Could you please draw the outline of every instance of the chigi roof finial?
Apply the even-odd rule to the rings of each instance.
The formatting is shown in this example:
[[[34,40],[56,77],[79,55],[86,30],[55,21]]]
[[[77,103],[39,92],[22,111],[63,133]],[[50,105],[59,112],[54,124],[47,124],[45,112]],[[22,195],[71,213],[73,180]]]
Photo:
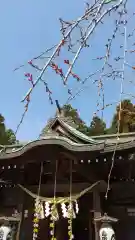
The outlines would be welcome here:
[[[59,113],[60,115],[61,113],[61,108],[59,103],[58,100],[55,100],[57,109]]]
[[[55,100],[56,106],[57,107],[57,111],[56,115],[59,116],[63,116],[64,114],[63,109],[61,108],[58,100]]]

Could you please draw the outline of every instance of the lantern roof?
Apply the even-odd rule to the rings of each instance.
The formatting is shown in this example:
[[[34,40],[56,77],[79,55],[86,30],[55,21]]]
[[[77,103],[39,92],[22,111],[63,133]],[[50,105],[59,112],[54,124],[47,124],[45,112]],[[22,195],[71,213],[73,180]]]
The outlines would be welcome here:
[[[119,220],[117,218],[111,217],[106,214],[108,213],[106,213],[102,216],[94,219],[95,222],[100,222],[107,223],[112,222],[116,222]]]

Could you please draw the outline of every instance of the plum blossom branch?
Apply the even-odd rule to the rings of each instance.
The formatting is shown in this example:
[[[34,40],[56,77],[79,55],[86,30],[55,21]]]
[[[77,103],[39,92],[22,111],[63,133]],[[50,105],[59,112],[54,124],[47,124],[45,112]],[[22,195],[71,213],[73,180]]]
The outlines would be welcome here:
[[[111,7],[107,10],[106,9],[98,19],[96,18],[95,18],[93,22],[94,22],[93,26],[92,27],[87,34],[83,42],[80,46],[75,56],[72,61],[70,66],[65,76],[64,82],[66,83],[69,75],[70,75],[70,74],[75,63],[79,56],[79,55],[85,44],[85,43],[93,32],[98,24],[99,24],[106,14],[107,14],[113,10],[118,8],[123,2],[123,0],[120,0],[119,3]],[[96,16],[97,18],[97,16],[103,5],[104,1],[102,1],[98,9]]]
[[[69,77],[73,78],[82,85],[77,91],[73,94],[72,90],[68,88],[68,92],[69,96],[67,102],[68,102],[76,98],[83,91],[85,87],[85,83],[90,79],[93,84],[97,84],[98,88],[98,99],[102,97],[102,107],[100,108],[98,100],[97,107],[97,111],[106,109],[104,108],[112,105],[105,103],[104,96],[104,80],[112,80],[123,79],[122,71],[118,69],[113,67],[113,63],[117,64],[121,61],[123,61],[123,56],[117,56],[113,58],[114,62],[110,62],[110,59],[112,43],[115,37],[120,24],[123,24],[121,20],[116,21],[115,28],[112,37],[108,41],[106,45],[106,51],[105,56],[100,56],[93,60],[103,60],[103,63],[99,70],[89,74],[89,76],[83,79],[77,72],[73,69],[81,53],[83,48],[89,47],[89,39],[93,34],[99,24],[103,24],[104,19],[106,15],[110,15],[111,12],[115,12],[120,6],[125,4],[125,0],[119,0],[116,4],[112,3],[108,9],[109,4],[105,4],[105,0],[97,0],[91,7],[88,3],[86,9],[83,15],[76,20],[72,21],[65,21],[60,18],[62,38],[58,44],[34,58],[27,62],[32,69],[38,73],[38,76],[36,80],[34,80],[34,75],[32,71],[25,73],[25,77],[31,85],[30,89],[27,92],[21,102],[26,102],[26,106],[25,113],[27,112],[33,90],[34,90],[38,83],[42,83],[43,84],[48,95],[49,100],[51,104],[53,103],[52,92],[49,87],[49,79],[45,82],[45,73],[48,69],[57,74],[62,80],[63,84],[67,86],[67,82]],[[64,55],[61,60],[61,56],[63,53],[63,48],[70,52],[70,55],[74,57],[70,60],[70,56]],[[129,63],[125,63],[125,66],[127,66],[133,70],[135,70],[135,66]],[[133,37],[134,33],[134,29],[128,34],[127,39]],[[135,51],[131,46],[131,50],[126,50],[127,52],[133,54]],[[43,60],[47,61],[41,65],[36,63],[36,62]],[[120,19],[123,15],[122,11],[119,12]],[[75,30],[79,32],[79,36],[75,34]],[[120,49],[122,49],[124,45],[120,45]],[[15,69],[16,70],[25,65],[21,65],[21,66]],[[132,43],[132,46],[135,46],[135,43]],[[63,70],[67,67],[67,71]],[[124,36],[122,32],[121,36]],[[62,62],[59,63],[58,60]]]

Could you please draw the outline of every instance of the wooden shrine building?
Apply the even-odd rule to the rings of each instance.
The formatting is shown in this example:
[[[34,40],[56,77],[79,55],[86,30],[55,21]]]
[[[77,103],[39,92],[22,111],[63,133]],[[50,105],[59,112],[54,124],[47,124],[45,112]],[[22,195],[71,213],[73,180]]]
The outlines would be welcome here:
[[[20,144],[12,146],[0,147],[0,218],[10,222],[10,225],[14,226],[14,232],[13,239],[28,240],[34,239],[33,234],[34,202],[34,198],[35,194],[48,198],[53,198],[55,193],[55,197],[66,197],[70,195],[72,190],[73,195],[78,194],[87,188],[87,191],[78,198],[79,212],[77,216],[73,221],[73,230],[74,239],[95,240],[99,239],[98,233],[100,222],[96,223],[96,219],[101,217],[106,213],[110,216],[118,219],[118,222],[113,224],[117,239],[121,240],[125,239],[132,240],[135,238],[135,149],[135,133],[125,134],[121,134],[118,141],[115,135],[107,135],[95,137],[88,137],[76,130],[76,127],[70,118],[65,118],[61,116],[60,115],[48,122],[44,132],[39,139],[25,144]],[[61,213],[56,225],[56,240],[62,240],[69,239],[67,233],[67,220],[61,217]],[[37,239],[51,239],[48,230],[49,222],[49,218],[42,218],[39,223],[39,227]],[[110,176],[110,187],[107,200],[105,196],[108,184],[108,177],[112,164],[113,159],[113,165],[112,172]],[[58,213],[61,211],[58,205]],[[57,170],[56,167],[56,160],[57,162]]]

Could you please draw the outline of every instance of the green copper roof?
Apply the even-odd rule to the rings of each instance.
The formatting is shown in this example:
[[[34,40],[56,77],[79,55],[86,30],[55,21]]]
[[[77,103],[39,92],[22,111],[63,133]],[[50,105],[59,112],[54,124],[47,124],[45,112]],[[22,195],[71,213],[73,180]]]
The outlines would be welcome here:
[[[100,140],[95,140],[90,137],[87,136],[74,128],[65,122],[60,119],[59,118],[60,123],[69,131],[70,131],[70,133],[75,135],[76,137],[80,138],[85,141],[92,144],[97,144],[105,142],[103,140],[101,141],[102,140],[98,141]]]
[[[22,154],[26,151],[33,147],[39,146],[42,145],[60,145],[70,150],[77,151],[93,151],[110,152],[114,151],[114,147],[116,146],[116,141],[118,141],[117,148],[117,150],[135,148],[135,133],[130,133],[120,134],[119,136],[119,140],[117,140],[117,135],[115,134],[110,135],[94,136],[89,137],[77,130],[76,131],[75,125],[71,119],[57,116],[57,117],[50,120],[45,129],[38,140],[23,143],[15,144],[17,145],[4,146],[0,145],[0,158],[4,157],[5,159],[7,154],[9,159],[12,154],[12,157],[16,155]],[[60,128],[63,132],[62,136],[57,132],[57,128],[55,129],[55,124],[56,124],[56,126],[60,126]],[[76,140],[75,142],[74,139],[79,139],[80,141]],[[70,136],[74,136],[72,137],[70,139]]]
[[[66,129],[67,132],[69,132],[69,134],[73,135],[77,138],[81,140],[86,143],[97,144],[102,143],[105,141],[103,140],[98,140],[92,139],[92,138],[87,136],[76,129],[77,126],[76,125],[70,117],[57,116],[56,118],[50,119],[47,125],[44,129],[44,130],[40,136],[40,139],[42,139],[48,135],[53,135],[51,136],[58,135],[57,132],[53,131],[52,129],[54,124],[57,122],[59,123],[59,125],[65,129]]]

